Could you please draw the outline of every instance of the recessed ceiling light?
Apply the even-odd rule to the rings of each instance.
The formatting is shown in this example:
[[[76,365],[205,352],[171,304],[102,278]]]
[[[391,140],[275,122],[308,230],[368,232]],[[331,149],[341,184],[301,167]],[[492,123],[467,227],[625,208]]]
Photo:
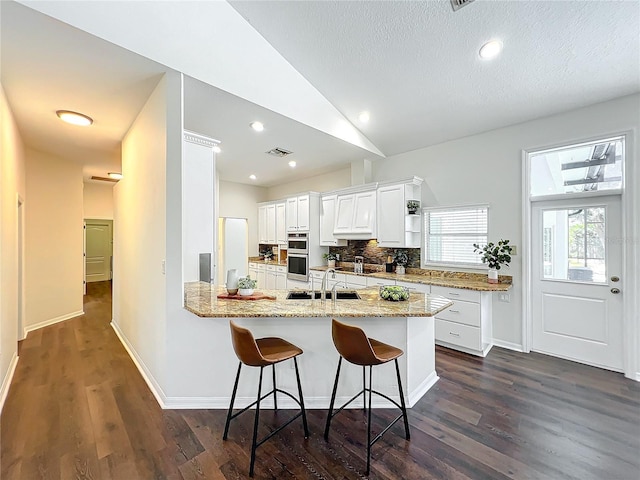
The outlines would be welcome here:
[[[296,167],[297,164],[296,161],[292,160],[288,162],[288,165],[292,168]]]
[[[123,176],[121,173],[115,172],[110,172],[109,171],[108,176],[113,179],[119,180],[123,178]]]
[[[255,122],[251,122],[250,125],[252,129],[258,132],[260,132],[264,130],[264,126],[261,122],[257,121],[253,121]]]
[[[88,126],[93,123],[93,119],[83,114],[71,111],[63,110],[59,110],[55,112],[59,118],[67,123],[79,126]]]
[[[252,174],[248,177],[252,180],[256,180],[257,179],[256,175]]]
[[[370,119],[370,115],[368,111],[364,111],[360,113],[358,117],[359,121],[363,123],[367,123]]]
[[[502,41],[498,40],[491,40],[482,46],[479,51],[479,56],[483,59],[492,59],[496,57],[501,51],[503,47]]]
[[[221,153],[221,148],[217,145],[216,145],[213,147],[213,151],[216,153]]]

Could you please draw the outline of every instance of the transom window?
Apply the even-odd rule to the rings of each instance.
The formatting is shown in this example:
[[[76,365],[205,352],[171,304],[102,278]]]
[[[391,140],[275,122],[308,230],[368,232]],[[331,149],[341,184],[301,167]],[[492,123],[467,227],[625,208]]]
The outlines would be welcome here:
[[[442,265],[455,266],[480,267],[482,264],[480,255],[474,252],[473,243],[483,245],[487,243],[488,233],[488,205],[474,205],[461,207],[425,208],[423,212],[425,228],[423,266],[438,266]]]

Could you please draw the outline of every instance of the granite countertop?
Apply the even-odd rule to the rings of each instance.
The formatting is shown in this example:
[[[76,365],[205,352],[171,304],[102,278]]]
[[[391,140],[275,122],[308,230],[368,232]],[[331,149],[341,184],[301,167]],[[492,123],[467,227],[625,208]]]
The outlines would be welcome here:
[[[408,269],[407,273],[403,275],[399,275],[395,273],[388,273],[384,271],[376,271],[371,273],[357,274],[347,267],[340,266],[336,268],[336,273],[342,273],[350,275],[362,276],[383,279],[422,284],[479,291],[508,291],[511,287],[511,277],[501,276],[500,279],[501,283],[491,284],[487,283],[487,276],[483,274],[459,272],[450,272],[420,269]],[[311,270],[327,271],[328,266],[321,266],[311,267]]]
[[[239,317],[291,317],[295,318],[314,317],[427,317],[435,315],[453,303],[442,296],[412,293],[409,300],[400,302],[385,301],[381,299],[377,288],[369,288],[356,291],[362,298],[359,300],[337,300],[335,307],[330,299],[323,304],[320,300],[286,300],[288,290],[257,290],[257,292],[276,297],[276,300],[248,300],[218,299],[216,295],[226,293],[226,288],[204,282],[190,282],[185,284],[185,309],[201,317],[216,317],[220,318]]]
[[[265,262],[263,258],[259,257],[249,257],[249,258],[248,262],[251,263],[280,266],[285,266],[286,268],[287,263],[285,262],[279,262],[276,260],[270,260],[266,262]]]

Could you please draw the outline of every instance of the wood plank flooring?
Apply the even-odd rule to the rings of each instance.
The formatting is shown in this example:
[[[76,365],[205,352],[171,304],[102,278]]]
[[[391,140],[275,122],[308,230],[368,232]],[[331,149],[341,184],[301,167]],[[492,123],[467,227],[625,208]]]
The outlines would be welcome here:
[[[232,423],[228,442],[221,440],[226,411],[216,410],[161,410],[111,328],[111,294],[109,282],[91,283],[85,301],[85,315],[30,333],[21,346],[20,359],[0,421],[0,476],[1,480],[70,479],[116,480],[157,479],[246,479],[248,472],[253,413],[246,413]],[[438,347],[436,357],[440,380],[410,412],[411,440],[405,442],[400,421],[374,447],[370,478],[387,480],[408,479],[611,479],[634,480],[640,479],[640,385],[617,374],[538,354],[520,354],[495,347],[485,360]],[[361,410],[350,410],[334,418],[328,444],[322,437],[326,411],[309,410],[310,439],[304,440],[299,420],[258,449],[255,479],[364,479],[366,448],[365,416]],[[290,415],[291,411],[266,412],[261,417],[261,435]],[[375,424],[379,428],[396,415],[394,410],[377,410]]]

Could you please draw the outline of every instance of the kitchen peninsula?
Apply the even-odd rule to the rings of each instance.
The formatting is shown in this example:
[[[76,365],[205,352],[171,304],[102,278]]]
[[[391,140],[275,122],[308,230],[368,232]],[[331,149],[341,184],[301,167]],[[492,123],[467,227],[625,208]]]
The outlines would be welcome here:
[[[380,299],[377,287],[358,290],[361,299],[327,300],[287,300],[287,291],[275,290],[260,290],[264,294],[275,297],[275,300],[243,300],[219,299],[218,295],[226,292],[225,288],[202,282],[185,283],[185,308],[199,317],[207,317],[214,321],[231,319],[252,331],[255,337],[280,336],[302,348],[305,352],[299,359],[305,402],[308,408],[328,408],[338,355],[331,338],[331,318],[362,327],[369,336],[403,349],[405,353],[399,362],[408,405],[413,406],[438,379],[435,369],[434,315],[451,305],[451,301],[441,296],[415,293],[406,302],[391,302]],[[338,401],[346,401],[361,388],[362,368],[349,364],[341,375],[340,388],[343,397]],[[374,371],[373,388],[388,393],[393,399],[396,388],[394,365],[384,365]],[[278,385],[291,392],[296,388],[293,370],[281,367],[278,371]],[[255,393],[250,387],[257,382],[247,376],[246,383],[240,385],[240,400],[250,404]],[[372,405],[378,408],[390,406],[386,401],[380,400]],[[234,366],[236,358],[217,359]],[[219,341],[231,343],[230,336]],[[282,406],[294,407],[293,402]]]

